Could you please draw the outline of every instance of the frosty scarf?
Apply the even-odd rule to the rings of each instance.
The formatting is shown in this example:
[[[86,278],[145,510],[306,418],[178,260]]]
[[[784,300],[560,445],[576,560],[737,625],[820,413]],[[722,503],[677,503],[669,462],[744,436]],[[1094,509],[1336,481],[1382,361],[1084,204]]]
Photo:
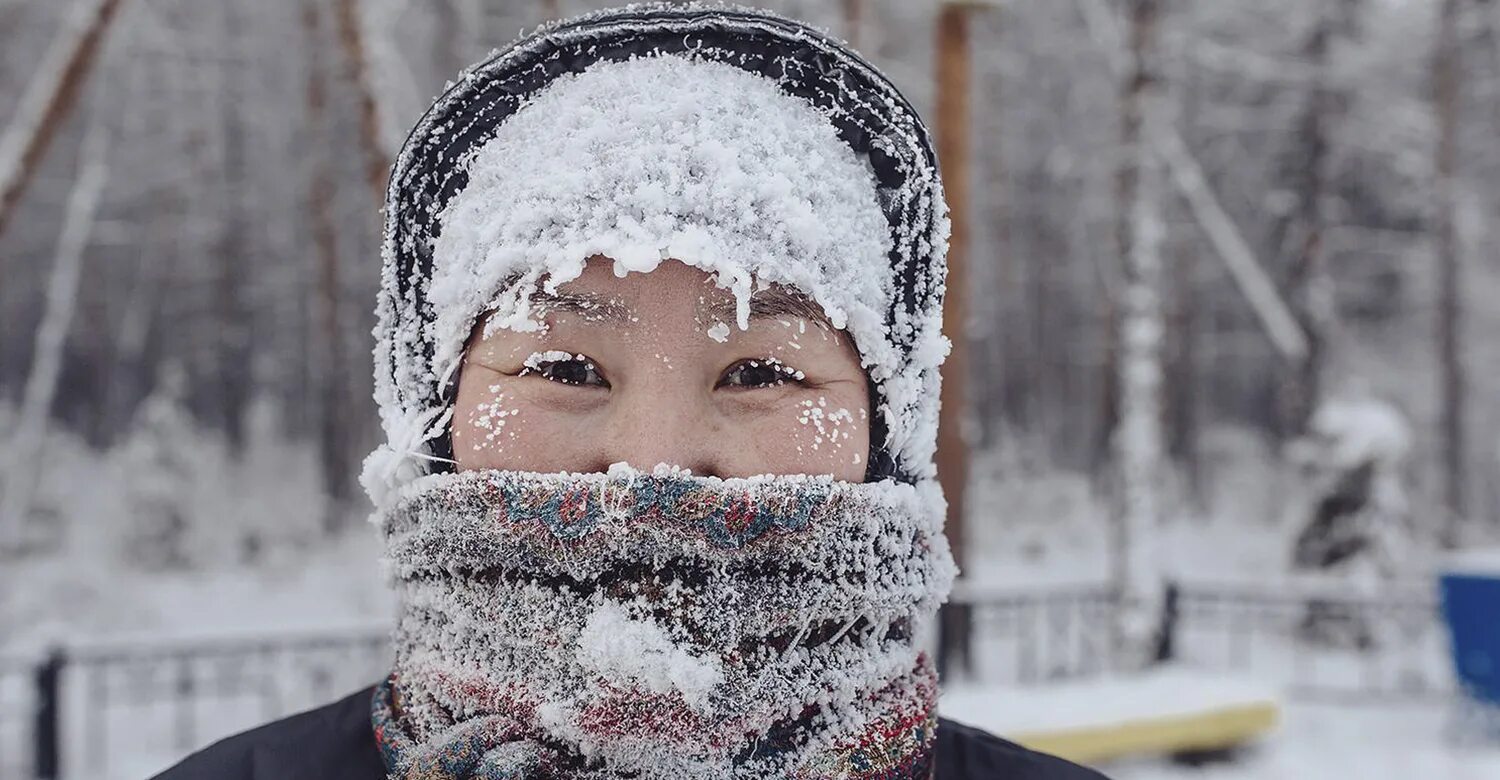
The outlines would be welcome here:
[[[803,476],[721,479],[614,469],[608,474],[572,475],[479,471],[421,477],[378,516],[402,609],[394,674],[374,697],[377,740],[393,778],[415,780],[458,778],[928,778],[932,772],[937,680],[916,642],[950,587],[955,570],[941,528],[943,502],[935,484],[856,484]]]

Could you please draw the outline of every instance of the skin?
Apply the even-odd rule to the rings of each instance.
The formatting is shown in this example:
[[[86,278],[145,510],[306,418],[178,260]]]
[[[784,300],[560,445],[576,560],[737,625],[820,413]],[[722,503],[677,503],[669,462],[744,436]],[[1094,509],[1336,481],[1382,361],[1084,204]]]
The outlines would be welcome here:
[[[671,259],[650,272],[616,277],[607,258],[593,258],[580,277],[559,287],[559,296],[535,301],[544,328],[534,333],[497,329],[486,337],[481,321],[470,338],[459,377],[452,435],[458,470],[489,468],[543,472],[600,472],[620,461],[645,470],[663,463],[722,478],[767,474],[815,474],[862,482],[869,448],[869,401],[866,379],[850,337],[828,325],[816,308],[777,290],[753,296],[748,330],[734,324],[734,296],[716,287],[708,273]]]

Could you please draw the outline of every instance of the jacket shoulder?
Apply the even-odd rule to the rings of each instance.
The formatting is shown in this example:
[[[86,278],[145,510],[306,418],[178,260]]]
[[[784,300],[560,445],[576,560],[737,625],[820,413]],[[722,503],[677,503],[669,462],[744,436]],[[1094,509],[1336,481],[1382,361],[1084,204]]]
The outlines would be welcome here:
[[[987,780],[1002,778],[1006,780],[1108,780],[1103,774],[1056,757],[1031,750],[977,728],[946,719],[940,719],[937,731],[937,780]]]
[[[191,755],[152,780],[385,780],[386,773],[374,740],[370,714],[371,686],[333,703],[270,723],[219,741]]]

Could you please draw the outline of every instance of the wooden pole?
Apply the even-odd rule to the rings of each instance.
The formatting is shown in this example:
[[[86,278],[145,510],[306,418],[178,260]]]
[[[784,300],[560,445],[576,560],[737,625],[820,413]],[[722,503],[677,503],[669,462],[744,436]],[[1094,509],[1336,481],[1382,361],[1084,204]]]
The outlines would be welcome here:
[[[1441,0],[1433,65],[1433,96],[1438,136],[1435,152],[1436,192],[1436,247],[1438,274],[1438,320],[1436,324],[1440,369],[1441,430],[1444,502],[1448,520],[1439,535],[1446,547],[1458,545],[1461,522],[1467,508],[1465,415],[1466,381],[1462,351],[1463,285],[1462,260],[1456,225],[1457,198],[1456,191],[1460,66],[1458,61],[1460,44],[1458,30],[1459,0]]]
[[[939,11],[936,46],[937,108],[937,146],[951,222],[943,329],[953,346],[943,368],[936,462],[939,480],[947,501],[946,532],[956,561],[962,570],[966,557],[965,499],[968,475],[968,445],[963,425],[966,412],[967,348],[965,291],[968,287],[970,114],[971,72],[969,32],[970,5],[946,2]],[[964,671],[970,669],[968,613],[961,607],[948,609],[941,627],[943,645]]]
[[[861,31],[863,16],[863,0],[842,0],[842,5],[845,37],[850,46],[857,49],[860,45]]]
[[[391,159],[381,141],[379,108],[369,75],[370,69],[356,0],[336,0],[335,10],[339,37],[350,76],[359,96],[361,141],[365,152],[365,173],[368,185],[379,203],[384,200],[386,181]]]
[[[342,393],[347,368],[343,337],[344,327],[340,313],[341,280],[336,222],[332,208],[335,192],[326,154],[321,151],[328,137],[326,78],[320,54],[322,22],[317,0],[303,0],[303,28],[308,47],[309,61],[305,95],[308,128],[315,141],[308,163],[311,179],[308,190],[307,212],[311,222],[317,282],[311,308],[317,312],[319,321],[316,327],[322,338],[313,338],[321,348],[313,372],[319,396],[319,456],[325,491],[332,500],[323,519],[323,529],[330,534],[340,530],[350,492],[353,464],[349,457],[349,405]]]

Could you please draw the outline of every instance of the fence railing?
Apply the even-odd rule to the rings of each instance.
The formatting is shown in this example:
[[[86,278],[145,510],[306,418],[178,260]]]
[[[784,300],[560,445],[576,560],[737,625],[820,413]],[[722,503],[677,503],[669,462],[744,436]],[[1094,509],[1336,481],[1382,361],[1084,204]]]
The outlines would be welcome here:
[[[0,709],[23,713],[13,725],[0,720],[0,780],[51,780],[66,776],[94,776],[105,768],[118,773],[123,755],[140,768],[121,776],[144,776],[213,740],[260,723],[334,700],[337,695],[374,683],[389,670],[388,631],[382,627],[350,632],[288,635],[266,638],[59,647],[27,662],[0,659],[0,686],[10,683],[14,689],[10,703],[0,694]]]
[[[939,667],[945,671],[956,666],[975,678],[997,683],[1030,684],[1092,676],[1108,671],[1114,661],[1114,649],[1108,628],[1119,605],[1119,596],[1112,587],[1084,585],[1024,591],[957,588],[944,611],[967,610],[968,658],[962,657],[961,641],[944,633],[938,647]]]
[[[0,780],[96,776],[103,767],[118,772],[122,756],[132,756],[141,778],[219,737],[328,701],[378,680],[389,668],[387,633],[383,626],[342,632],[247,638],[60,647],[31,658],[0,658]],[[1282,592],[1252,587],[1196,584],[1170,587],[1162,620],[1163,650],[1187,664],[1263,677],[1282,686],[1290,695],[1334,701],[1411,700],[1451,695],[1454,688],[1446,657],[1446,640],[1435,598],[1424,595],[1378,596],[1331,592]],[[1098,676],[1116,667],[1112,622],[1121,604],[1117,591],[1102,585],[1017,592],[959,589],[947,610],[968,610],[972,674],[980,680],[1021,685]],[[955,651],[948,642],[938,649],[943,657]]]
[[[1384,700],[1432,699],[1451,696],[1456,690],[1446,632],[1436,594],[1410,593],[1361,594],[1322,589],[1278,593],[1246,586],[1193,584],[1175,590],[1175,655],[1196,666],[1252,674],[1278,683],[1292,697],[1357,703]]]
[[[1229,671],[1265,680],[1297,698],[1358,703],[1398,699],[1407,701],[1448,697],[1456,690],[1436,594],[1409,591],[1364,594],[1336,588],[1271,589],[1263,586],[1175,583],[1167,586],[1158,632],[1158,652],[1162,657],[1202,669]],[[1114,669],[1119,658],[1111,625],[1122,604],[1118,591],[1104,585],[1037,592],[1012,592],[959,588],[945,610],[967,610],[970,654],[966,663],[947,630],[938,650],[941,667],[957,665],[972,677],[986,682],[1027,684],[1087,677]]]
[[[36,728],[40,718],[37,710],[36,685],[39,666],[35,658],[9,657],[0,656],[0,779],[37,777],[36,746],[40,738]]]

